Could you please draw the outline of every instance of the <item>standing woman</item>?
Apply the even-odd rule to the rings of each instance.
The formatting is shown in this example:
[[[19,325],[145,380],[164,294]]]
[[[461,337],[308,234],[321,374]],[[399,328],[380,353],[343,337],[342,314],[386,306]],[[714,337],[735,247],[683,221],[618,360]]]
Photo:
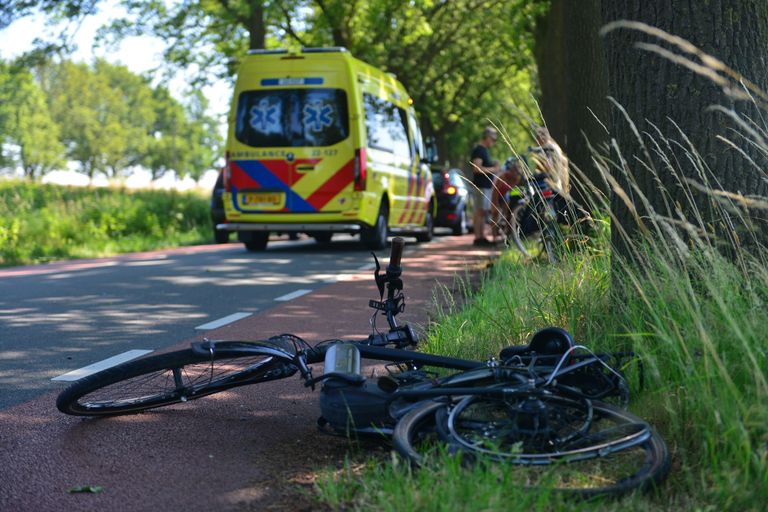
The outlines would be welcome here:
[[[541,153],[535,153],[533,157],[537,165],[537,170],[546,174],[551,181],[551,186],[560,194],[565,197],[569,197],[570,188],[569,171],[569,162],[562,149],[552,137],[546,127],[541,126],[536,128],[534,132],[536,140],[539,145],[537,149],[541,149]]]

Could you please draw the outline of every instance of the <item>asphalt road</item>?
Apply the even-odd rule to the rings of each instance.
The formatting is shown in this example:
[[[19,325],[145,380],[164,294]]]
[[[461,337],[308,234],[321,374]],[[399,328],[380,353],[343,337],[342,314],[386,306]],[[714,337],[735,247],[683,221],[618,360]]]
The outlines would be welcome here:
[[[51,379],[70,371],[133,349],[158,350],[196,334],[196,327],[237,313],[246,314],[265,310],[372,265],[371,254],[352,238],[339,236],[329,245],[319,245],[312,240],[272,242],[264,253],[248,253],[241,244],[197,247],[179,250],[151,252],[97,260],[55,263],[47,265],[0,270],[0,410],[31,399],[42,393],[62,386]]]
[[[122,333],[119,328],[106,337],[89,325],[103,321],[104,312],[130,308],[129,318],[141,323],[141,329],[123,319],[131,331],[142,331],[143,341],[164,339],[180,348],[202,335],[191,332],[192,326],[242,308],[223,308],[214,314],[207,308],[231,295],[227,286],[211,284],[199,288],[226,288],[203,306],[193,300],[194,277],[205,277],[205,267],[192,254],[218,265],[241,266],[254,275],[244,277],[234,269],[218,268],[234,290],[240,279],[249,282],[268,278],[266,264],[278,266],[283,277],[264,281],[264,286],[251,286],[252,306],[265,308],[252,315],[209,332],[217,339],[259,339],[259,333],[292,332],[312,342],[329,337],[358,338],[369,334],[367,300],[377,295],[369,270],[358,271],[329,285],[319,275],[363,267],[370,256],[357,245],[343,243],[325,248],[275,245],[264,254],[250,255],[238,246],[197,248],[87,262],[49,265],[5,272],[0,275],[4,331],[31,338],[8,310],[26,308],[37,315],[26,326],[42,336],[56,371],[41,364],[36,383],[28,378],[24,356],[7,365],[2,378],[15,375],[19,385],[41,395],[0,411],[0,511],[41,512],[108,510],[118,512],[181,509],[187,512],[285,510],[323,510],[311,499],[317,469],[343,465],[349,446],[348,440],[319,432],[314,424],[319,412],[317,392],[303,386],[298,377],[230,390],[203,399],[138,414],[108,418],[82,418],[63,415],[55,409],[56,390],[41,393],[48,375],[92,362],[103,343],[107,356],[137,344],[113,341]],[[403,263],[407,309],[398,319],[419,327],[428,324],[436,284],[447,294],[455,287],[455,275],[474,275],[469,269],[484,268],[497,251],[471,246],[471,236],[439,238],[430,244],[408,245]],[[52,288],[58,311],[86,310],[69,297],[99,297],[97,290],[121,304],[115,306],[102,301],[87,318],[63,329],[65,318],[46,320],[46,300],[23,299],[29,288],[64,279],[73,274],[69,287]],[[148,285],[143,280],[164,283],[165,298],[152,301],[132,290]],[[65,340],[81,339],[82,361],[55,362],[67,355]],[[165,326],[154,326],[162,304],[174,305],[179,318]],[[132,270],[121,293],[108,290],[116,285],[111,273],[124,266]],[[76,276],[102,269],[113,269],[95,276],[94,290],[85,289]],[[312,292],[283,301],[274,301],[279,294],[312,287]],[[176,267],[188,267],[189,276],[171,278],[178,289],[166,288]],[[73,488],[95,485],[103,490],[97,494],[70,493]],[[159,308],[139,307],[126,298],[133,293]],[[3,333],[0,359],[12,354]],[[31,352],[16,340],[14,350]],[[263,296],[255,288],[272,291]],[[170,259],[174,264],[152,264]]]

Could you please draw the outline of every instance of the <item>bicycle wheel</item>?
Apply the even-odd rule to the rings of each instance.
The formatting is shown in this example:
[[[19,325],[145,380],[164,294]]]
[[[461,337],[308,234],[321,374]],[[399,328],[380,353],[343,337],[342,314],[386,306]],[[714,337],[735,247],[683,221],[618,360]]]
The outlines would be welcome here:
[[[645,489],[659,483],[669,471],[669,454],[663,439],[649,427],[647,436],[622,444],[615,441],[620,437],[630,437],[639,430],[634,424],[645,425],[640,419],[626,412],[601,403],[593,402],[589,429],[585,432],[581,427],[570,429],[572,434],[560,450],[543,443],[543,436],[536,440],[531,424],[504,425],[505,418],[509,418],[509,406],[497,404],[479,415],[477,404],[471,418],[466,406],[461,412],[458,426],[454,425],[454,434],[447,424],[453,410],[443,403],[427,402],[404,416],[396,426],[394,433],[394,446],[400,454],[416,465],[424,465],[427,459],[424,454],[438,442],[449,445],[449,452],[461,452],[467,460],[494,464],[505,463],[505,471],[513,471],[521,486],[529,488],[547,488],[586,498],[603,495],[618,495],[637,489]],[[583,425],[587,410],[579,414],[574,410],[569,413],[578,425]],[[596,427],[604,421],[613,426]],[[516,429],[518,441],[514,442],[512,433]],[[489,399],[481,398],[471,402],[484,402]],[[528,432],[521,436],[521,430]],[[505,448],[507,453],[500,456]]]
[[[465,397],[452,408],[447,419],[447,428],[453,438],[465,449],[493,458],[510,459],[516,464],[545,465],[560,460],[574,462],[608,454],[641,443],[650,437],[650,427],[640,419],[629,421],[624,418],[618,419],[604,408],[596,410],[591,401],[585,399],[575,400],[550,393],[532,392],[514,394],[502,399],[479,396]]]
[[[554,220],[555,213],[551,206],[547,206],[547,211],[540,211],[542,207],[537,208],[537,212],[529,213],[529,224],[531,219],[536,223],[536,229],[524,228],[522,219],[530,205],[525,202],[514,207],[511,214],[507,237],[511,239],[517,249],[525,256],[531,259],[546,258],[549,263],[554,263],[558,262],[557,249],[557,242],[561,235],[558,226]],[[530,232],[530,236],[526,236],[525,232]]]
[[[398,420],[393,431],[393,446],[399,454],[415,466],[422,466],[425,462],[424,452],[439,442],[436,430],[435,413],[440,409],[446,407],[445,403],[433,401],[425,401],[413,408]]]
[[[523,242],[523,234],[520,220],[524,210],[527,205],[523,203],[514,207],[511,213],[507,237],[511,238],[517,249],[525,256],[532,259],[532,255],[528,251]]]
[[[284,354],[264,343],[264,353],[215,352],[209,356],[200,355],[189,349],[151,356],[122,364],[81,379],[62,392],[57,399],[57,407],[62,413],[84,416],[105,416],[131,413],[192,400],[234,387],[288,377],[296,372],[288,353]]]
[[[542,227],[538,244],[540,249],[539,254],[546,257],[548,262],[551,264],[557,263],[558,259],[557,246],[558,248],[558,241],[561,237],[558,226],[555,222],[546,221]]]

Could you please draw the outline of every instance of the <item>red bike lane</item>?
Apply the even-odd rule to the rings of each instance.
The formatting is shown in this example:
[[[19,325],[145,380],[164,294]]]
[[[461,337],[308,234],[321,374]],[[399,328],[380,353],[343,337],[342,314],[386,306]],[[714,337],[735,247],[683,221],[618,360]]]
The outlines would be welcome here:
[[[348,440],[319,432],[315,423],[319,414],[318,393],[305,388],[297,377],[235,389],[198,400],[134,415],[97,419],[64,416],[55,409],[55,393],[0,412],[0,511],[139,511],[178,508],[186,512],[220,510],[314,510],[310,495],[316,469],[341,464],[349,446]],[[329,338],[359,339],[370,334],[368,300],[379,296],[370,271],[364,272],[206,334],[208,338],[254,340],[285,332],[295,333],[312,343]],[[426,246],[408,246],[403,262],[407,310],[398,319],[423,329],[428,324],[433,292],[439,284],[452,291],[456,275],[476,274],[497,251],[471,247],[471,236],[442,238]],[[99,485],[99,493],[69,493],[70,488]],[[200,336],[180,342],[175,348],[183,347]]]

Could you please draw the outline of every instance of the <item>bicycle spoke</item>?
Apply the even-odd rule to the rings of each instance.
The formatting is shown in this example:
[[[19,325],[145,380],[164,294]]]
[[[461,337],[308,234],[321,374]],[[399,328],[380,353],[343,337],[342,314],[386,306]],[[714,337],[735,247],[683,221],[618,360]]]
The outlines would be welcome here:
[[[104,407],[123,406],[155,400],[169,400],[178,399],[183,401],[200,390],[205,391],[205,388],[248,378],[251,373],[270,363],[272,358],[263,356],[197,362],[178,367],[161,369],[118,382],[95,390],[85,395],[78,400],[81,406],[93,409]]]
[[[484,397],[465,397],[449,411],[450,405],[433,402],[425,402],[408,413],[396,426],[394,433],[395,448],[409,460],[420,465],[440,461],[447,447],[447,455],[461,451],[466,462],[484,465],[491,471],[503,472],[524,487],[533,488],[543,487],[587,497],[608,494],[619,494],[658,483],[670,469],[668,451],[662,439],[650,430],[646,423],[626,412],[598,402],[590,411],[588,404],[560,397],[548,397],[544,401],[550,409],[582,409],[581,413],[571,412],[555,415],[562,424],[554,430],[560,431],[570,425],[570,432],[581,432],[559,447],[551,438],[549,443],[537,442],[529,424],[515,417],[522,410],[525,400],[522,396],[508,402]],[[588,431],[573,425],[587,419]],[[499,461],[512,464],[499,465]]]

